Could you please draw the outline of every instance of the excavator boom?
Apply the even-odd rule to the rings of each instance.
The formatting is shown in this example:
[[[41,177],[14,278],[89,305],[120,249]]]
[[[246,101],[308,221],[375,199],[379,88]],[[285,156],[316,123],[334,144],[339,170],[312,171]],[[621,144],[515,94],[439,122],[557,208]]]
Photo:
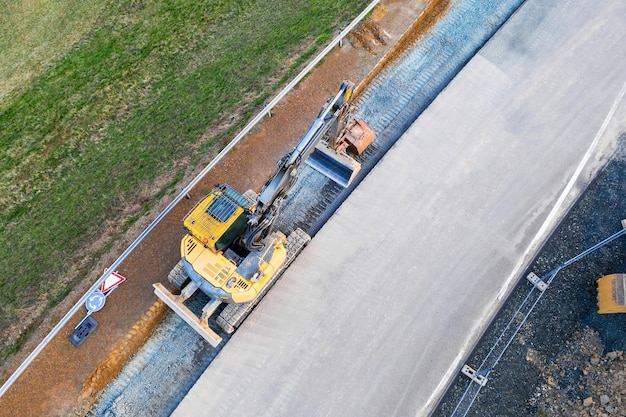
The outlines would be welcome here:
[[[317,116],[293,150],[284,155],[278,162],[278,169],[270,180],[266,183],[258,197],[255,212],[250,218],[248,228],[243,238],[246,246],[250,249],[258,247],[260,241],[275,219],[277,208],[297,179],[298,172],[303,162],[307,161],[318,145],[327,134],[331,128],[337,129],[340,119],[345,113],[353,91],[354,83],[344,80],[335,96],[331,97],[322,107]],[[332,179],[336,178],[336,172],[346,170],[346,164],[345,160],[350,158],[339,155],[335,159],[331,153],[322,164],[317,164],[316,169]],[[336,136],[339,132],[330,132],[330,136]]]
[[[345,80],[341,85],[337,94],[329,99],[321,109],[317,117],[312,123],[297,145],[279,161],[279,167],[272,178],[266,184],[259,196],[257,203],[261,206],[256,209],[263,211],[263,207],[269,207],[278,198],[288,191],[291,177],[295,176],[294,171],[298,170],[301,166],[302,162],[306,161],[314,150],[316,146],[322,139],[333,125],[336,126],[336,122],[347,105],[352,94],[354,83]]]

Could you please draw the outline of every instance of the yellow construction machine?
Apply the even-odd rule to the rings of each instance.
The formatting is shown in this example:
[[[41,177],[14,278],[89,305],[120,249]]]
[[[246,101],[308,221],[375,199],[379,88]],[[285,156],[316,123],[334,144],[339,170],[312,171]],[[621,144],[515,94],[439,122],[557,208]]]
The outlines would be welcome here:
[[[622,313],[626,313],[626,274],[609,274],[611,275],[606,275],[597,280],[598,292],[597,296],[598,302],[598,313],[601,314]]]
[[[271,229],[281,205],[297,178],[304,162],[346,187],[361,167],[347,152],[360,154],[376,136],[362,119],[346,124],[354,84],[344,80],[336,95],[328,99],[307,131],[295,148],[278,161],[278,169],[258,194],[250,190],[241,194],[226,184],[219,185],[193,208],[184,219],[185,235],[180,243],[181,259],[168,275],[168,280],[181,294],[175,295],[159,283],[154,284],[155,293],[212,345],[217,346],[222,338],[209,327],[209,320],[221,303],[228,303],[216,319],[216,323],[227,333],[232,333],[240,324],[311,238],[298,228],[287,237],[281,232]],[[184,303],[198,290],[211,297],[198,318]]]

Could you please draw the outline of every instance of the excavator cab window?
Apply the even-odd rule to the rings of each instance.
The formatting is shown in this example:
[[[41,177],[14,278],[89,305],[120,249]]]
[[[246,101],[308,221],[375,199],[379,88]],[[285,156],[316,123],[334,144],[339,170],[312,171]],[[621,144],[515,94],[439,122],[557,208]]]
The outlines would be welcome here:
[[[221,223],[226,223],[233,215],[236,211],[238,206],[233,202],[227,198],[223,196],[219,196],[209,205],[206,211],[213,218]]]
[[[247,225],[247,217],[245,213],[246,212],[242,212],[226,231],[222,235],[215,243],[215,249],[218,251],[224,251],[232,246],[233,242],[243,233]]]

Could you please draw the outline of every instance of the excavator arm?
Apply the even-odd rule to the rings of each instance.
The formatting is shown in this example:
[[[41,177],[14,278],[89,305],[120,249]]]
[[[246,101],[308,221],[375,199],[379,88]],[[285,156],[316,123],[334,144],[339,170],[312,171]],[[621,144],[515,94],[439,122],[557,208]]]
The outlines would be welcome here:
[[[263,237],[266,236],[278,213],[280,205],[297,179],[302,163],[306,161],[318,144],[332,128],[331,135],[338,135],[338,122],[346,110],[352,94],[354,86],[353,82],[343,81],[336,95],[330,98],[322,107],[318,115],[294,149],[283,156],[278,162],[278,169],[265,185],[257,198],[255,211],[249,217],[247,229],[243,236],[244,245],[250,250],[258,248]]]

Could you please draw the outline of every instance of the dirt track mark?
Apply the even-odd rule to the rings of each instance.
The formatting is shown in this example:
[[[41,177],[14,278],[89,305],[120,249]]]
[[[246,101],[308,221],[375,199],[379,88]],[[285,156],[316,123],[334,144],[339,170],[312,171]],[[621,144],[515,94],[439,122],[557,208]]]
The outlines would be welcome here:
[[[348,34],[347,38],[355,48],[362,48],[371,53],[374,53],[374,48],[379,45],[387,45],[387,37],[384,32],[384,29],[377,23],[371,19],[368,19]]]
[[[366,78],[355,88],[354,96],[357,97],[363,90],[384,68],[398,60],[406,50],[413,46],[415,43],[428,33],[433,26],[444,17],[448,10],[450,5],[449,0],[432,0],[422,12],[411,26],[398,41],[394,47],[382,58]]]

